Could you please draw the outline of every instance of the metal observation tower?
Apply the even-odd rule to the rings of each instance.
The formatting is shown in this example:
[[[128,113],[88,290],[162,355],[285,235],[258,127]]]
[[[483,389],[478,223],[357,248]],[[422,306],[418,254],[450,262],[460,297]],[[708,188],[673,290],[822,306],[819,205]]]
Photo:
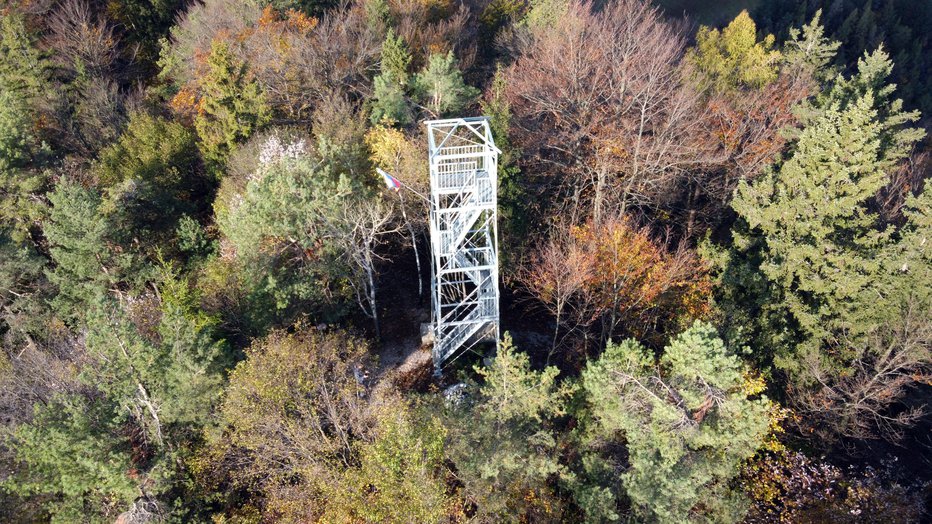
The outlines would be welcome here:
[[[432,325],[434,337],[433,362],[438,371],[448,362],[481,342],[489,340],[497,341],[500,335],[497,236],[497,163],[500,150],[495,146],[488,121],[485,117],[473,117],[427,121],[430,173],[430,234],[432,253]]]

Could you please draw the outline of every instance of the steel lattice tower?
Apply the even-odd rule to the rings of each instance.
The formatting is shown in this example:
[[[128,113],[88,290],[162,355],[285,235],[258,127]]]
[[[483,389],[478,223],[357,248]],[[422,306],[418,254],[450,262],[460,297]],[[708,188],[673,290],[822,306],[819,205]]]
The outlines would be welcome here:
[[[430,232],[432,252],[432,323],[434,338],[433,361],[438,370],[448,361],[485,340],[499,340],[499,305],[497,235],[497,166],[499,149],[495,146],[487,119],[483,117],[427,121],[429,149],[431,199]]]

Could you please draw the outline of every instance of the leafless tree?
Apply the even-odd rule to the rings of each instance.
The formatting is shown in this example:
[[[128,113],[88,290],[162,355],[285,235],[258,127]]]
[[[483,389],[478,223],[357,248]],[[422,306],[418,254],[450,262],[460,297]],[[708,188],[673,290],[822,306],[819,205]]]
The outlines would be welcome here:
[[[262,12],[259,4],[242,0],[205,0],[201,2],[193,2],[187,10],[179,16],[170,33],[171,45],[165,56],[165,69],[162,73],[181,85],[195,82],[206,72],[206,59],[210,51],[212,41],[220,35],[228,36],[242,34],[247,28],[256,25]]]
[[[932,311],[910,302],[898,320],[884,324],[861,340],[843,340],[847,347],[854,352],[849,371],[835,379],[828,378],[837,375],[826,373],[823,369],[824,364],[816,357],[807,359],[804,363],[807,374],[815,379],[820,386],[810,391],[795,391],[794,404],[811,424],[811,428],[819,437],[830,441],[840,436],[858,439],[872,439],[879,438],[895,441],[903,437],[903,430],[909,427],[925,414],[924,407],[896,407],[917,384],[932,382]]]
[[[65,0],[52,13],[48,21],[50,33],[46,43],[56,51],[55,56],[65,68],[80,68],[92,76],[107,76],[112,74],[114,66],[120,57],[119,42],[113,27],[92,12],[88,3],[83,0]]]
[[[343,209],[341,223],[336,225],[335,233],[344,255],[357,274],[350,282],[355,291],[357,302],[364,313],[373,320],[376,337],[382,338],[377,305],[377,264],[385,260],[385,256],[379,253],[379,248],[386,242],[386,236],[399,232],[400,228],[391,205],[377,198],[347,204]]]
[[[526,153],[537,157],[537,171],[567,180],[573,219],[605,216],[613,206],[654,203],[668,196],[686,170],[707,163],[712,147],[701,140],[702,111],[698,94],[685,79],[680,63],[684,49],[684,38],[645,1],[619,0],[595,14],[589,4],[572,4],[558,31],[542,31],[529,37],[531,41],[522,46],[526,51],[507,72],[507,95],[513,107],[518,141]]]
[[[559,335],[562,327],[565,331],[563,338],[570,336],[590,319],[591,315],[585,299],[591,295],[584,290],[590,283],[596,269],[591,255],[572,233],[565,227],[561,227],[537,248],[526,263],[518,270],[517,279],[519,284],[529,291],[555,319],[555,325],[551,347],[547,359],[547,364],[561,342]]]
[[[83,387],[75,372],[76,367],[82,363],[86,356],[82,339],[71,334],[65,327],[49,334],[48,340],[38,341],[29,336],[20,347],[8,347],[5,342],[0,357],[0,417],[2,425],[10,428],[27,421],[31,420],[34,404],[46,404],[54,395],[81,391]]]
[[[284,119],[299,121],[306,121],[317,104],[335,96],[352,95],[356,97],[369,94],[369,75],[376,66],[381,44],[380,38],[367,28],[361,6],[355,5],[334,12],[318,21],[293,12],[281,18],[266,9],[256,30],[245,30],[238,46],[240,54],[250,65],[251,70],[261,84],[271,104]]]
[[[403,38],[413,55],[412,67],[417,69],[426,64],[430,54],[444,54],[449,51],[454,51],[458,58],[461,69],[468,70],[473,64],[475,59],[478,22],[466,3],[433,3],[416,0],[394,0],[393,5],[393,16],[396,20],[396,33]]]

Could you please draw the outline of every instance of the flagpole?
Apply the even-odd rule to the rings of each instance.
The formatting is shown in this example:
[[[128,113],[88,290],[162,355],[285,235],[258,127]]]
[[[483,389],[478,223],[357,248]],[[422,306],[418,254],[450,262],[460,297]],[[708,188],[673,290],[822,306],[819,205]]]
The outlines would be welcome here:
[[[412,188],[408,185],[403,182],[399,179],[391,175],[377,166],[376,170],[378,174],[385,178],[392,179],[398,182],[402,186],[419,197],[430,205],[432,205],[431,200]]]
[[[408,228],[411,239],[414,252],[418,275],[419,297],[423,298],[423,278],[421,272],[421,267],[415,233],[407,216],[404,203],[403,193],[398,190],[398,195],[401,202],[401,209],[403,218]],[[393,180],[407,189],[427,202],[431,209],[433,208],[432,202],[421,194],[377,166],[376,171],[387,180]]]

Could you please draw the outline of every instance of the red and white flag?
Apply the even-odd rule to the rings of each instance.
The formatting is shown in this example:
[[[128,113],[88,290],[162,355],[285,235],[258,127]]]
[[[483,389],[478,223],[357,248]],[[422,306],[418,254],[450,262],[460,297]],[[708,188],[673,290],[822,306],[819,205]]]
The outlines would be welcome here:
[[[391,175],[380,168],[376,168],[376,171],[382,176],[387,188],[394,191],[399,191],[401,187],[400,181]]]

